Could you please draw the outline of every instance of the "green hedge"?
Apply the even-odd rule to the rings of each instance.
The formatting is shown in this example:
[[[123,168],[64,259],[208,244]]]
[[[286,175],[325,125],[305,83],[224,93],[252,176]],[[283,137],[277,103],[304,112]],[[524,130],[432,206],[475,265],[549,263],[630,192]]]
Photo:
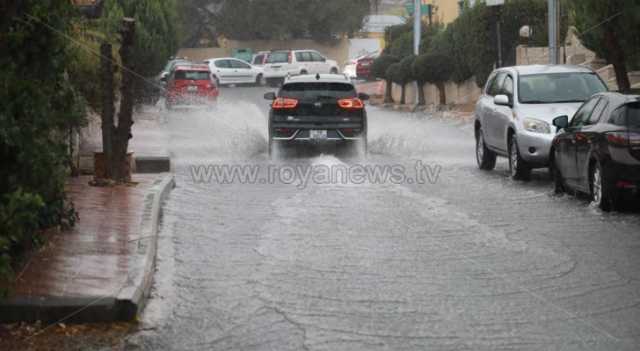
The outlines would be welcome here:
[[[496,29],[497,15],[496,8],[488,7],[481,2],[472,7],[467,6],[459,17],[445,28],[434,26],[427,26],[423,31],[424,36],[421,47],[421,54],[436,54],[449,57],[453,66],[449,79],[458,82],[463,82],[474,76],[478,85],[482,87],[495,66],[497,59],[497,40]],[[501,6],[501,23],[503,62],[503,66],[514,65],[516,60],[516,46],[520,44],[519,29],[525,25],[529,25],[533,31],[533,36],[529,39],[528,46],[547,46],[547,0],[507,0],[504,6]],[[407,24],[389,28],[386,33],[386,37],[389,43],[385,53],[398,55],[405,57],[413,53],[408,48],[412,46],[411,26]],[[566,34],[569,22],[565,16],[562,21],[561,33]],[[412,79],[418,78],[412,75]]]
[[[7,6],[11,10],[0,13],[0,64],[2,71],[0,81],[0,157],[2,164],[0,171],[0,278],[6,278],[11,271],[11,264],[22,249],[39,241],[38,234],[42,229],[62,225],[72,224],[75,219],[75,213],[65,198],[64,186],[69,164],[67,137],[70,129],[81,124],[84,113],[82,100],[68,80],[69,42],[63,34],[68,34],[70,22],[74,9],[68,0],[27,0],[23,1],[13,0],[9,3],[19,2],[20,6]]]

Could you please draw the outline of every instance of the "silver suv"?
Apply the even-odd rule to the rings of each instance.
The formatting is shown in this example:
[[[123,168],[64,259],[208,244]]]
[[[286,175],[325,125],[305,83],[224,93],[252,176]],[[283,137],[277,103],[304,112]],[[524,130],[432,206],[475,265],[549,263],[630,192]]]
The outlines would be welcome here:
[[[557,130],[552,125],[553,118],[564,115],[573,116],[582,103],[594,94],[607,91],[607,87],[597,74],[588,68],[568,65],[531,65],[510,67],[498,69],[492,73],[476,106],[475,115],[476,156],[479,169],[491,170],[495,168],[497,156],[508,157],[511,176],[515,179],[528,180],[532,169],[548,167],[550,146]]]

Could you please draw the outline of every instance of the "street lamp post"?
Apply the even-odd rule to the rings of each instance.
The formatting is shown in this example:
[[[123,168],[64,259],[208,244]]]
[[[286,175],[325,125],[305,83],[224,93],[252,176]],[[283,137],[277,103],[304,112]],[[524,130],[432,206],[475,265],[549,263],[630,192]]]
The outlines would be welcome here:
[[[548,16],[549,28],[548,32],[549,38],[549,64],[559,64],[559,48],[558,44],[559,40],[559,27],[558,23],[559,21],[559,7],[558,0],[548,0]]]

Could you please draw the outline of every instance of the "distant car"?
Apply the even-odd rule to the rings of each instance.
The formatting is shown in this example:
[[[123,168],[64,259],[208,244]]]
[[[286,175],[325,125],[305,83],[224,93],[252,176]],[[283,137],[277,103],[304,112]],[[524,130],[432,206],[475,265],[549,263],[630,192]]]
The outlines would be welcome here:
[[[282,83],[286,77],[295,75],[320,74],[338,74],[339,70],[337,62],[329,59],[314,50],[286,50],[282,51],[274,51],[270,53],[264,67],[264,76],[267,83],[273,86]]]
[[[554,117],[561,115],[573,115],[583,102],[590,98],[594,94],[607,91],[607,87],[596,73],[586,67],[566,65],[532,65],[501,68],[492,73],[476,106],[475,116],[476,157],[479,169],[490,170],[495,168],[497,156],[508,157],[510,174],[513,179],[528,180],[532,169],[549,167],[549,152],[554,135],[551,124]]]
[[[167,78],[176,66],[179,65],[191,64],[192,63],[188,60],[184,58],[176,58],[168,61],[168,62],[164,68],[158,75],[155,79],[159,82],[166,83]]]
[[[241,60],[228,57],[230,58],[219,58],[209,59],[204,61],[210,68],[214,80],[218,85],[241,84],[250,84],[265,85],[263,68],[251,65]]]
[[[270,53],[270,51],[261,51],[254,55],[253,56],[251,63],[253,66],[260,67],[264,66]]]
[[[342,75],[298,75],[287,79],[277,94],[272,92],[265,94],[265,99],[272,101],[269,119],[269,154],[278,148],[295,145],[302,143],[319,143],[328,142],[346,144],[359,144],[361,151],[366,152],[367,138],[367,117],[364,101],[370,98],[365,94],[358,94],[354,85],[348,78]]]
[[[565,115],[554,118],[553,125],[560,130],[553,140],[552,153],[552,168],[557,192],[573,189],[590,195],[594,203],[606,211],[617,208],[624,190],[632,192],[637,196],[640,185],[640,96],[632,96],[615,93],[602,93],[594,96],[583,105],[569,122],[569,117]]]
[[[211,107],[215,106],[219,93],[218,87],[211,79],[211,73],[207,65],[178,65],[173,70],[168,79],[165,99],[167,109],[171,109],[177,105],[205,105]]]
[[[237,49],[232,49],[231,57],[232,55],[232,57],[246,62],[246,63],[250,63],[252,59],[253,55],[253,50],[249,48],[235,48]]]
[[[343,70],[343,74],[351,79],[357,79],[357,71],[356,69],[357,65],[357,61],[358,60],[355,59],[345,62]]]
[[[348,61],[344,68],[343,73],[347,75],[353,79],[361,79],[368,80],[372,79],[371,71],[371,67],[374,61],[379,55],[378,53],[372,53],[357,58],[353,60]]]

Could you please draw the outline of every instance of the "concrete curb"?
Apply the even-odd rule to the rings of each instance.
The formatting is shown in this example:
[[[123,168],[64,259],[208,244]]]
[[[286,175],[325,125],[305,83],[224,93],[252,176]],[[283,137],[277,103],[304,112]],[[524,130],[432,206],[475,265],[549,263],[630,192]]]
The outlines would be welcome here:
[[[175,185],[174,175],[167,175],[155,181],[145,198],[145,203],[140,226],[140,234],[138,238],[131,241],[130,252],[134,253],[129,258],[130,271],[123,288],[114,296],[78,296],[58,297],[54,296],[16,297],[0,302],[0,323],[33,322],[53,323],[61,321],[68,323],[93,323],[134,320],[144,307],[152,285],[157,251],[158,229],[162,208],[162,203],[166,198]]]
[[[169,193],[175,186],[175,181],[173,175],[169,175],[155,182],[145,199],[145,206],[140,227],[140,237],[132,242],[132,252],[137,252],[131,259],[136,261],[129,263],[133,268],[130,272],[125,286],[116,297],[115,307],[118,312],[118,320],[134,320],[144,307],[152,285],[156,259],[158,236],[158,229],[162,207],[162,203]]]

